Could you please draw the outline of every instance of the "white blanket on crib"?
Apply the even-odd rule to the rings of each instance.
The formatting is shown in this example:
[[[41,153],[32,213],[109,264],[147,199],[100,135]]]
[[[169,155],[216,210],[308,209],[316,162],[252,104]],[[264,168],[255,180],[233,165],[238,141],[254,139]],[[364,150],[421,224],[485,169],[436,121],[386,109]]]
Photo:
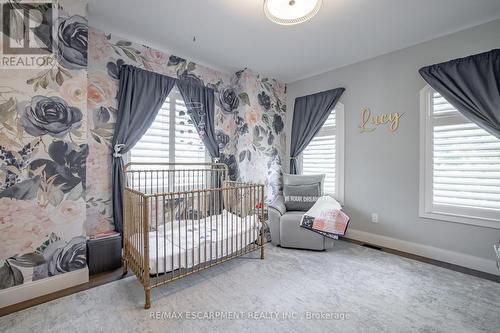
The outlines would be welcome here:
[[[173,223],[168,223],[158,227],[157,231],[149,231],[149,256],[150,274],[163,273],[182,268],[189,268],[208,261],[222,258],[244,248],[257,240],[259,232],[259,220],[257,215],[250,215],[242,218],[225,210],[219,215],[214,215],[199,219],[177,220]]]

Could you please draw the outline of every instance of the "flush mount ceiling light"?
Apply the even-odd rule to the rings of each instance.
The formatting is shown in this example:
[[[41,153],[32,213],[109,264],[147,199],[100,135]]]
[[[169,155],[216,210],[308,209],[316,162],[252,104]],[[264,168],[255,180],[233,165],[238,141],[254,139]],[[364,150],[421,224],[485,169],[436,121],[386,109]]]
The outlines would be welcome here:
[[[264,0],[264,11],[269,20],[280,25],[293,25],[302,23],[307,21],[316,15],[320,9],[322,4],[322,0]]]

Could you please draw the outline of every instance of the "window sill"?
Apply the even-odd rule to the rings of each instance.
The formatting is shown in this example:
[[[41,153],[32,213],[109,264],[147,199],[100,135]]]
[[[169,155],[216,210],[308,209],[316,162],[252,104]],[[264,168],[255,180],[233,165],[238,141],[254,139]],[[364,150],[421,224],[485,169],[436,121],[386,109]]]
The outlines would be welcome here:
[[[489,228],[496,229],[500,229],[500,220],[488,219],[451,214],[447,213],[435,212],[420,212],[419,216],[423,218],[430,219],[438,220],[448,222],[465,224],[469,225]]]

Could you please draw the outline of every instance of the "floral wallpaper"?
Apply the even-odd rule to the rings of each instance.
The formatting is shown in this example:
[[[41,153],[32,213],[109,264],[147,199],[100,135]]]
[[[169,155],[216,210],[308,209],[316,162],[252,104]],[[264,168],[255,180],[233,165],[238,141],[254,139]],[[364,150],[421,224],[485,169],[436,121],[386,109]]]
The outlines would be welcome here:
[[[86,176],[85,164],[89,151],[87,140],[87,104],[86,99],[88,32],[85,3],[81,2],[60,0],[52,10],[45,10],[42,24],[33,31],[47,46],[57,41],[58,46],[50,57],[55,60],[49,69],[1,69],[0,82],[0,289],[14,286],[82,268],[86,266],[86,240],[84,236]],[[57,11],[57,21],[52,23],[53,11]]]
[[[234,153],[237,163],[238,179],[245,181],[250,181],[267,185],[265,196],[267,201],[273,200],[280,190],[280,185],[282,174],[282,162],[284,157],[285,147],[284,122],[286,107],[284,100],[284,86],[275,80],[268,78],[263,78],[247,69],[234,74],[234,86],[238,92],[239,99],[241,103],[237,113],[233,119],[236,125],[236,145]]]
[[[91,27],[89,31],[88,100],[88,119],[89,155],[87,161],[87,173],[92,176],[87,179],[87,220],[85,227],[87,235],[113,230],[111,199],[111,142],[117,109],[117,102],[115,98],[117,92],[119,69],[121,65],[128,64],[162,74],[187,80],[213,88],[216,93],[216,133],[221,153],[221,161],[229,165],[231,178],[267,184],[266,200],[272,200],[280,189],[281,167],[285,144],[283,127],[286,109],[285,104],[285,86],[273,79],[263,78],[247,69],[243,70],[231,75],[199,65],[191,61],[150,48],[98,30]]]
[[[280,190],[281,168],[285,144],[283,127],[285,122],[285,86],[273,79],[264,77],[245,69],[233,74],[221,72],[195,63],[101,31],[88,26],[85,3],[74,0],[60,0],[57,4],[57,20],[53,21],[50,10],[44,15],[42,23],[33,33],[47,45],[58,44],[51,57],[55,60],[52,67],[44,69],[0,69],[0,290],[83,268],[86,264],[86,237],[113,229],[111,198],[111,143],[117,111],[116,98],[120,65],[127,64],[212,87],[216,93],[216,133],[221,153],[221,161],[229,165],[231,178],[266,184],[266,200],[272,200]]]

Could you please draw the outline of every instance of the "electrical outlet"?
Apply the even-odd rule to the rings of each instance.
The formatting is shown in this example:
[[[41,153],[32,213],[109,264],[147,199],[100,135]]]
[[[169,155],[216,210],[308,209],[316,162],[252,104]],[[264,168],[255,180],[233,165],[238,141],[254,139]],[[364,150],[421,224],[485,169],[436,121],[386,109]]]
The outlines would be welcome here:
[[[374,223],[378,223],[379,222],[378,217],[378,213],[372,213],[371,217],[371,221]]]

